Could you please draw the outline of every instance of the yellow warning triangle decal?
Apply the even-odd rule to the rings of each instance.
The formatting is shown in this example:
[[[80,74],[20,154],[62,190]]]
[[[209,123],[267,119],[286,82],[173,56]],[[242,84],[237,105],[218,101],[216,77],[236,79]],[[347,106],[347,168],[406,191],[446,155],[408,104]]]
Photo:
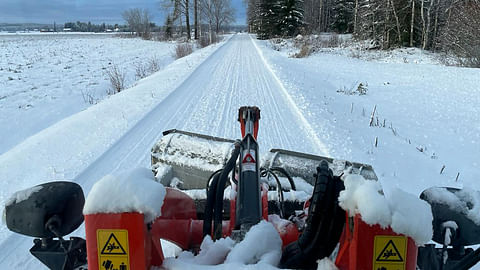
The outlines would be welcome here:
[[[401,257],[400,253],[392,240],[391,240],[387,242],[387,244],[382,250],[379,255],[376,259],[377,262],[403,262],[403,258]]]
[[[118,240],[114,233],[111,233],[103,248],[101,252],[102,255],[126,255],[126,253],[124,249]]]

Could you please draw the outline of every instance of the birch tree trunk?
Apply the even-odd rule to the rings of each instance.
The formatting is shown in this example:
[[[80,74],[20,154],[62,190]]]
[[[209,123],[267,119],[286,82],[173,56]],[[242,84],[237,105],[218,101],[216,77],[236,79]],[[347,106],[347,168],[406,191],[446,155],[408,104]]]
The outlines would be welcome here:
[[[397,15],[397,14],[393,0],[390,0],[392,6],[393,12],[396,22],[397,31],[398,41],[400,44],[400,46],[402,41],[401,34],[401,29],[399,19]]]
[[[427,47],[429,43],[429,36],[431,24],[431,16],[430,14],[431,10],[433,7],[434,0],[430,0],[430,5],[428,9],[427,10],[427,23],[426,32],[424,37],[422,49],[425,50]]]
[[[440,0],[437,1],[437,2],[435,14],[434,31],[432,39],[433,43],[434,49],[435,50],[437,46],[438,28],[439,11],[440,7]]]
[[[190,20],[189,15],[189,4],[190,0],[185,0],[185,15],[187,31],[187,39],[190,40],[191,38]]]
[[[356,34],[357,34],[358,28],[357,24],[358,16],[358,11],[359,5],[358,1],[360,0],[355,0],[354,17],[354,28],[353,32]]]
[[[194,0],[194,27],[195,35],[194,39],[197,40],[198,40],[199,36],[198,21],[198,0]]]
[[[426,25],[424,15],[424,1],[426,0],[421,0],[421,11],[422,27],[422,45],[423,43],[424,38],[425,40]]]
[[[412,2],[411,20],[410,35],[410,47],[413,47],[414,35],[414,27],[415,9],[415,0],[411,0]]]

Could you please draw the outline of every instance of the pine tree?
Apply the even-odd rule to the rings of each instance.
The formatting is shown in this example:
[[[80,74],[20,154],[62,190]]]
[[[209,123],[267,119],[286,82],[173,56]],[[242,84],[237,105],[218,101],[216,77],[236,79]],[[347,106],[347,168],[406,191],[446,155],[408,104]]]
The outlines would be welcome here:
[[[341,33],[349,33],[353,32],[353,22],[354,16],[355,0],[337,0],[335,4],[332,9],[333,13],[332,18],[331,29],[336,32]]]
[[[292,36],[298,34],[300,27],[304,25],[304,19],[303,0],[281,0],[278,5],[279,13],[279,22],[277,27],[282,36]]]
[[[257,37],[260,39],[268,39],[278,34],[279,33],[278,28],[279,9],[280,5],[279,5],[278,1],[264,0],[260,0],[259,9],[260,10],[259,15],[255,24],[257,27]]]

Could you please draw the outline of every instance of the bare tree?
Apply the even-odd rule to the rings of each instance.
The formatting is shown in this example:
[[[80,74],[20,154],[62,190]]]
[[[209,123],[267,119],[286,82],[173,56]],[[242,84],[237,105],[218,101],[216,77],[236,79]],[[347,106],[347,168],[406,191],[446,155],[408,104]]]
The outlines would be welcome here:
[[[199,37],[198,17],[198,1],[200,0],[194,0],[194,33],[194,37],[196,41]]]
[[[213,35],[212,26],[214,19],[214,11],[213,4],[211,0],[200,0],[200,6],[202,17],[203,18],[205,19],[207,24],[208,24],[209,40],[208,44],[211,44],[213,41]]]
[[[234,14],[234,10],[231,5],[231,0],[214,0],[215,10],[215,18],[216,32],[219,33],[220,29],[224,26],[234,22],[235,20]]]
[[[222,27],[230,23],[234,22],[234,10],[231,5],[231,0],[200,0],[201,7],[202,13],[208,22],[210,30],[215,26],[215,32],[218,33]]]
[[[447,11],[448,15],[447,22],[441,38],[442,49],[452,52],[461,57],[461,59],[464,65],[475,67],[480,67],[480,28],[478,27],[480,24],[480,1],[470,0],[466,0],[462,1],[454,1]]]
[[[173,11],[171,11],[173,20],[175,21],[180,20],[180,24],[181,30],[183,27],[183,22],[181,17],[183,16],[185,19],[187,38],[189,40],[191,39],[190,16],[190,0],[162,0],[161,3],[162,8],[169,11],[173,9]]]
[[[260,3],[259,0],[243,0],[246,4],[247,8],[247,17],[248,31],[251,32],[256,32],[258,29],[257,25],[257,21],[259,17],[259,7]]]
[[[137,35],[142,37],[146,39],[150,38],[151,24],[151,15],[148,10],[144,9],[134,8],[133,9],[129,9],[123,12],[122,15],[123,18],[127,23],[129,27],[132,32],[136,32]]]

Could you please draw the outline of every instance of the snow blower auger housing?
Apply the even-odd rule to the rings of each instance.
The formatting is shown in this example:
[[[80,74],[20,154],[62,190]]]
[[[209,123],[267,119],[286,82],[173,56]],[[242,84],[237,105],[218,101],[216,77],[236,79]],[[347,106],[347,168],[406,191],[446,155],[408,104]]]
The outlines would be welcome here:
[[[283,251],[278,268],[315,269],[318,260],[332,255],[337,246],[335,265],[341,270],[414,270],[417,266],[417,247],[411,238],[396,233],[390,228],[366,224],[358,214],[351,218],[339,205],[339,194],[344,188],[345,175],[356,174],[375,182],[377,178],[371,166],[347,161],[277,149],[272,149],[262,161],[259,154],[257,138],[261,111],[256,107],[240,107],[238,117],[241,128],[242,140],[230,140],[177,130],[166,131],[163,137],[152,149],[152,169],[157,181],[167,188],[147,179],[146,185],[153,184],[160,188],[161,214],[146,220],[147,213],[140,211],[107,211],[91,213],[81,214],[85,200],[80,186],[70,182],[54,182],[40,185],[16,194],[5,208],[7,227],[12,231],[36,238],[31,253],[51,269],[58,270],[86,269],[95,270],[142,270],[163,265],[164,258],[161,239],[174,243],[183,250],[198,252],[203,239],[209,235],[213,240],[228,237],[241,242],[252,227],[263,220],[269,221],[276,229],[281,239]],[[421,197],[432,206],[434,219],[434,241],[442,241],[447,233],[452,236],[453,249],[448,249],[449,243],[444,243],[444,248],[439,250],[432,246],[421,248],[418,256],[420,267],[427,269],[467,269],[480,260],[480,248],[475,251],[462,248],[468,244],[480,244],[479,227],[461,209],[453,210],[434,199],[437,193],[426,190]],[[84,218],[85,223],[86,241],[80,238],[62,239],[80,225]],[[458,190],[446,189],[441,191],[455,196],[466,205],[472,204]]]

